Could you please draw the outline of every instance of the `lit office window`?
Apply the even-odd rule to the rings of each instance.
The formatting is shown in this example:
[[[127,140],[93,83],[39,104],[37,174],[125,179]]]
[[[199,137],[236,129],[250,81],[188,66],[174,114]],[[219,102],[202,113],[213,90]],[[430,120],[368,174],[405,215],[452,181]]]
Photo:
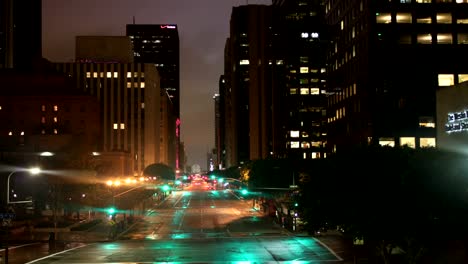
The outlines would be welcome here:
[[[462,3],[468,3],[468,0],[456,0],[456,2],[457,4]]]
[[[301,137],[304,138],[308,138],[309,136],[307,132],[303,131],[301,133]]]
[[[131,72],[127,72],[127,78],[131,78],[132,77],[132,73]]]
[[[291,148],[299,148],[300,146],[300,145],[299,141],[292,141],[290,144]]]
[[[57,123],[58,122],[58,118],[56,117],[53,118],[54,123]]]
[[[441,86],[450,86],[454,85],[454,75],[452,74],[439,74],[438,77],[438,85]]]
[[[22,136],[24,136],[25,132],[24,134],[24,131],[21,131],[20,134]]]
[[[433,117],[420,117],[419,120],[419,126],[422,127],[435,128],[435,124],[434,119]]]
[[[118,124],[116,123],[113,124],[113,129],[116,130],[118,129]]]
[[[301,142],[301,148],[306,149],[310,148],[310,143],[308,142]]]
[[[309,68],[307,67],[300,67],[300,73],[308,73],[309,72]]]
[[[58,130],[56,129],[54,129],[53,132],[54,134],[58,134]]]
[[[308,95],[309,93],[309,88],[300,88],[300,94],[303,95]]]
[[[396,18],[396,22],[399,23],[412,23],[412,17],[411,13],[397,13]]]
[[[379,144],[382,146],[387,146],[394,147],[395,145],[395,141],[393,139],[385,138],[380,138],[379,140]]]
[[[13,132],[11,131],[9,131],[8,135],[11,136],[13,135]]]
[[[424,16],[417,18],[416,21],[418,24],[431,24],[432,22],[432,18],[429,16]]]
[[[438,24],[451,24],[452,22],[452,17],[451,13],[438,13],[436,17],[436,20]]]
[[[58,110],[58,106],[56,105],[55,104],[53,108],[56,113]]]
[[[468,74],[458,74],[458,83],[464,82],[468,81]]]
[[[313,95],[319,95],[320,93],[320,89],[318,88],[310,88],[310,94]]]
[[[320,156],[318,152],[312,152],[311,154],[311,158],[314,159],[318,159]]]
[[[468,18],[458,18],[456,22],[458,23],[456,24],[468,24]]]
[[[433,1],[431,0],[416,0],[416,3],[430,3]]]
[[[438,33],[437,36],[437,43],[440,44],[451,44],[453,43],[452,34],[450,33]]]
[[[123,123],[120,124],[120,129],[124,130],[125,128],[125,124]]]
[[[41,106],[41,111],[44,112],[46,111],[46,106],[44,105]]]
[[[297,90],[299,89],[296,88],[290,88],[290,94],[293,95],[297,94]]]
[[[457,44],[468,44],[468,34],[466,33],[459,33],[457,36]]]
[[[132,83],[131,82],[127,82],[127,88],[132,88]]]
[[[435,138],[420,138],[420,146],[421,148],[428,147],[436,147],[436,143]]]
[[[389,13],[376,13],[376,21],[377,23],[381,23],[386,24],[391,23],[391,14]]]
[[[290,131],[290,137],[293,138],[298,138],[300,133],[299,131]]]
[[[86,78],[91,78],[91,73],[89,72],[86,73]]]
[[[239,64],[242,65],[249,65],[249,60],[245,59],[241,60],[240,60]]]
[[[284,63],[284,61],[282,60],[277,60],[276,63],[276,65],[283,65]]]
[[[420,44],[431,44],[432,42],[432,38],[431,34],[418,34],[417,37],[417,43]]]
[[[140,88],[145,88],[145,83],[143,82],[140,83]]]
[[[415,138],[413,137],[401,137],[400,140],[400,146],[407,146],[411,148],[415,148],[416,146],[415,142]]]

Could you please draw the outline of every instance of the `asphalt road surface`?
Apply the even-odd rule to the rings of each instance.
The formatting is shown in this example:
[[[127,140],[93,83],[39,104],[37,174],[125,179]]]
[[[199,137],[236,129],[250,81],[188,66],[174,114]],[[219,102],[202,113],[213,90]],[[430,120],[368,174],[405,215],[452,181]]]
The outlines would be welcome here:
[[[270,218],[263,217],[261,213],[253,210],[251,201],[244,200],[240,194],[230,190],[210,190],[205,182],[194,183],[182,191],[174,192],[161,204],[148,211],[143,219],[124,235],[115,241],[85,244],[79,244],[67,249],[60,250],[47,256],[32,260],[26,263],[44,264],[59,263],[155,263],[341,263],[342,259],[318,240],[307,236],[296,236],[284,230],[273,222]]]

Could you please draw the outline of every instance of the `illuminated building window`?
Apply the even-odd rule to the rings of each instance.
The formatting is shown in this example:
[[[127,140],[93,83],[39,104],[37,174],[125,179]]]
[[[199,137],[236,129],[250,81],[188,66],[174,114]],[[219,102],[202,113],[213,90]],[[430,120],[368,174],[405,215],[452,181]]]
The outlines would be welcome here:
[[[104,72],[100,72],[99,74],[102,79],[104,76]]]
[[[13,134],[13,132],[11,131],[7,134],[10,136],[14,135]]]
[[[306,56],[300,56],[299,61],[301,62],[299,63],[307,64],[309,62],[309,58]]]
[[[307,159],[307,153],[304,152],[303,155],[303,159]]]
[[[123,129],[121,130],[125,129],[125,124],[123,123],[120,124],[120,129]]]
[[[391,14],[389,13],[376,13],[376,21],[377,23],[381,23],[386,24],[391,23]]]
[[[45,135],[43,134],[45,134],[45,130],[43,128],[41,131],[41,134]]]
[[[441,86],[450,86],[454,85],[454,75],[452,74],[439,74],[438,77],[438,85]]]
[[[308,142],[301,142],[301,148],[306,149],[310,148],[310,143]]]
[[[145,83],[143,82],[140,83],[140,88],[145,88]]]
[[[301,133],[301,137],[304,138],[308,138],[309,136],[307,132],[303,131]]]
[[[452,22],[452,17],[451,13],[438,13],[436,17],[436,20],[438,24],[451,24]]]
[[[300,67],[300,73],[308,73],[309,72],[309,68],[307,67]]]
[[[141,109],[144,109],[145,107],[145,103],[143,101],[141,104]]]
[[[299,141],[292,141],[290,145],[291,145],[291,148],[299,148],[300,146],[300,145]]]
[[[300,131],[290,131],[290,137],[293,138],[298,138],[300,133],[298,132]]]
[[[42,112],[45,112],[46,111],[46,107],[47,106],[43,105],[41,107]]]
[[[468,18],[459,18],[461,19],[457,19],[457,24],[468,24]]]
[[[415,138],[413,137],[401,137],[400,140],[400,146],[407,146],[411,148],[415,148],[416,147]]]
[[[419,120],[419,125],[420,127],[435,128],[435,123],[433,118],[431,117],[420,117]]]
[[[310,94],[313,95],[319,95],[320,91],[320,89],[318,88],[310,88]]]
[[[107,78],[112,78],[112,72],[107,72],[106,75]]]
[[[308,84],[309,82],[310,81],[306,78],[301,78],[299,81],[300,84]]]
[[[23,136],[24,136],[25,132],[24,134],[24,131],[21,131],[20,135]]]
[[[242,65],[249,65],[249,60],[245,59],[241,60],[240,60],[239,64]]]
[[[298,88],[290,88],[290,94],[293,95],[297,94],[297,92]]]
[[[54,134],[58,134],[58,130],[56,129],[54,129],[53,132]]]
[[[41,123],[44,124],[46,123],[46,119],[43,115],[43,117],[41,117]]]
[[[116,130],[118,129],[118,124],[116,123],[113,124],[113,129]]]
[[[291,69],[290,72],[291,73],[295,73],[298,72],[294,69]]]
[[[387,138],[380,138],[379,141],[379,145],[383,146],[387,146],[394,147],[395,145],[395,141],[393,139]]]
[[[416,19],[416,22],[419,24],[431,24],[432,22],[432,20],[430,16],[423,16],[425,17],[420,17]]]
[[[420,138],[420,146],[421,148],[428,147],[436,147],[436,143],[435,138]]]
[[[468,34],[466,33],[459,33],[457,36],[457,44],[468,44]]]
[[[318,152],[312,152],[311,154],[311,158],[314,159],[318,159],[320,156]]]
[[[98,77],[98,73],[97,72],[93,72],[93,77],[96,78]]]
[[[276,65],[283,65],[284,61],[283,63],[283,60],[277,60],[276,63]]]
[[[458,83],[459,83],[463,82],[468,81],[468,74],[458,74]]]
[[[416,3],[430,3],[433,1],[431,0],[416,0]]]
[[[432,38],[431,34],[418,34],[417,37],[417,43],[420,44],[431,44],[432,42]]]
[[[58,118],[56,117],[53,118],[54,123],[57,123],[58,122]]]
[[[91,78],[91,73],[89,72],[86,73],[86,78]]]
[[[58,106],[57,105],[53,105],[55,106],[53,107],[55,112],[59,111],[58,110]]]
[[[311,146],[314,147],[321,147],[322,146],[322,142],[318,141],[313,141],[312,143],[311,141]]]
[[[396,16],[396,22],[399,23],[412,23],[412,17],[410,13],[398,13]]]
[[[132,83],[131,82],[127,82],[127,88],[131,88],[132,87]]]
[[[309,93],[309,88],[300,88],[300,94],[303,95],[308,95]]]
[[[452,44],[453,42],[452,34],[450,33],[438,33],[437,36],[437,43],[440,44]]]

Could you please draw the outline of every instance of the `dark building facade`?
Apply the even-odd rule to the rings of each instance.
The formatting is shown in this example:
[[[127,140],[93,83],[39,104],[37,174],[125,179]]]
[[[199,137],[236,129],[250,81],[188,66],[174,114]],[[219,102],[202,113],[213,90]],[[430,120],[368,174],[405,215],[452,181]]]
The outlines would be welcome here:
[[[181,126],[180,113],[180,54],[178,30],[177,25],[169,24],[128,24],[126,27],[126,35],[129,36],[133,44],[135,62],[140,63],[150,63],[155,65],[160,75],[160,84],[162,89],[165,89],[174,106],[175,116],[177,117],[175,125],[176,129],[177,150],[176,157],[176,163],[175,168],[179,169],[181,164],[179,164],[181,160],[180,155],[180,130]]]
[[[468,54],[468,1],[356,1],[325,1],[327,22],[333,27],[334,43],[328,53],[329,92],[334,94],[329,97],[329,144],[331,151],[354,144],[377,144],[394,146],[405,145],[412,147],[436,147],[436,90],[440,87],[453,85],[466,80],[468,67],[464,61]]]
[[[0,0],[0,68],[14,68],[31,70],[33,67],[33,63],[42,57],[42,0]]]
[[[271,6],[261,5],[250,5],[246,6],[233,7],[230,24],[230,34],[225,47],[225,57],[228,58],[225,66],[226,92],[224,96],[225,100],[226,144],[226,167],[234,166],[251,160],[267,158],[272,150],[271,134],[273,130],[273,116],[271,110],[272,100],[270,60],[271,12]]]
[[[279,106],[275,108],[275,119],[278,135],[275,140],[274,157],[286,157],[303,160],[321,158],[326,157],[325,147],[327,134],[326,127],[326,106],[327,101],[326,82],[326,50],[329,43],[328,29],[325,25],[322,2],[318,0],[292,0],[286,1],[273,1],[274,12],[273,25],[273,41],[272,64],[275,91],[278,91],[276,97],[281,99],[274,105]]]
[[[221,93],[225,94],[226,81],[223,74],[221,75],[219,81],[219,88],[220,93],[219,93],[214,95],[213,98],[214,102],[215,126],[214,136],[215,140],[215,154],[214,165],[215,169],[224,168],[225,160],[224,156],[225,150],[224,137],[225,133],[224,131],[225,127],[222,125],[224,114],[224,109],[223,105],[225,104],[223,96],[220,94]]]

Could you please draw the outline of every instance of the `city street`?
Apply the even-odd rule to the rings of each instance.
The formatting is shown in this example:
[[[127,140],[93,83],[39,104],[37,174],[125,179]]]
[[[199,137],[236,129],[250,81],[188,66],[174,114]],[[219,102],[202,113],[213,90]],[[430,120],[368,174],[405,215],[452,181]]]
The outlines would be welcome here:
[[[341,262],[341,258],[319,241],[307,236],[296,236],[283,229],[251,207],[251,201],[245,200],[234,191],[228,190],[208,190],[204,184],[188,186],[185,190],[173,192],[164,202],[147,211],[145,216],[117,239],[113,241],[92,243],[59,244],[55,251],[50,251],[48,256],[30,253],[42,250],[43,254],[48,250],[43,242],[10,249],[10,263],[25,263],[24,259],[29,257],[29,263],[130,263],[177,262],[187,263],[194,262],[216,262],[220,263],[246,261],[253,263],[300,261],[307,263],[320,263]]]

